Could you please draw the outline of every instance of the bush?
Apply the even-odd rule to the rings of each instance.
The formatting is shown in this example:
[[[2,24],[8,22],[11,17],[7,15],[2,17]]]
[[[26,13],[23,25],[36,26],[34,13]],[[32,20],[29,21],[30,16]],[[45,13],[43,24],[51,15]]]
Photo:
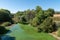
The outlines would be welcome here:
[[[52,32],[56,30],[56,28],[55,24],[52,19],[52,18],[49,17],[45,19],[42,24],[40,24],[39,28],[38,26],[38,31],[41,32]]]
[[[12,17],[10,11],[5,9],[0,9],[0,23],[6,22],[7,21],[12,23]]]
[[[5,22],[0,26],[10,26],[12,24],[9,22]]]
[[[39,23],[39,21],[37,17],[33,18],[33,20],[29,23],[33,26],[36,27]]]

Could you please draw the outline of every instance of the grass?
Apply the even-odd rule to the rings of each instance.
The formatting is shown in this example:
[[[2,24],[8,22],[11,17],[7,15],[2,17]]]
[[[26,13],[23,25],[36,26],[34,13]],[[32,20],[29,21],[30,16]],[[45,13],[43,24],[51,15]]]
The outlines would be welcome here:
[[[24,39],[29,40],[57,40],[55,38],[47,33],[41,33],[43,32],[39,33],[38,33],[36,28],[35,28],[30,25],[28,25],[20,24],[20,26],[26,33],[29,37]]]

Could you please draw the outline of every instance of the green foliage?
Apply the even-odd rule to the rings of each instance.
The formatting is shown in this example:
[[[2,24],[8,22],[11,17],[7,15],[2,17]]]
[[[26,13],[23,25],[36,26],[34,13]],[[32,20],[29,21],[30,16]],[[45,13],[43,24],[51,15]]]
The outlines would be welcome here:
[[[16,14],[16,16],[22,16],[24,12],[20,11],[19,10]]]
[[[44,11],[46,17],[53,16],[54,13],[55,15],[55,13],[54,9],[49,8],[48,10]]]
[[[39,6],[36,6],[36,13],[37,13],[43,9]]]
[[[28,23],[26,19],[25,20],[25,16],[22,16],[20,19],[20,23],[26,24],[27,23]]]
[[[35,27],[38,25],[39,25],[39,20],[36,16],[35,19],[34,17],[30,24]]]
[[[32,26],[37,27],[39,26],[39,29],[38,30],[40,31],[40,29],[45,32],[46,31],[46,32],[52,32],[56,28],[54,26],[56,25],[52,22],[53,19],[49,18],[52,17],[55,12],[54,9],[49,8],[48,10],[42,10],[42,8],[40,6],[36,6],[36,9],[35,10],[33,9],[33,10],[30,10],[30,9],[26,10],[22,12],[18,11],[16,15],[19,19],[18,20],[20,20],[19,22],[23,24],[31,24]],[[54,24],[54,25],[53,25]],[[52,27],[53,26],[53,27]],[[54,29],[53,29],[54,28]]]
[[[40,20],[37,20],[41,23],[40,24],[44,21],[45,17],[43,9],[42,11],[39,11],[36,17]]]
[[[41,24],[44,20],[45,19],[44,12],[45,11],[41,10],[36,14],[35,19],[34,17],[32,21],[31,22],[31,23],[33,26],[37,26]]]
[[[16,18],[16,15],[19,19],[17,20],[20,20],[20,23],[30,23],[31,21],[35,16],[35,11],[33,10],[28,10],[30,9],[27,10],[23,12],[17,12],[15,16]]]
[[[2,23],[8,21],[12,23],[14,22],[12,22],[12,18],[10,12],[10,11],[4,9],[0,9],[0,23]]]
[[[26,22],[30,23],[31,21],[35,16],[35,11],[34,10],[30,10],[28,9],[25,13],[24,18],[25,16]]]
[[[54,28],[55,26],[51,18],[49,17],[45,19],[41,25],[40,23],[39,29],[38,27],[39,31],[48,32],[52,32],[56,29]]]

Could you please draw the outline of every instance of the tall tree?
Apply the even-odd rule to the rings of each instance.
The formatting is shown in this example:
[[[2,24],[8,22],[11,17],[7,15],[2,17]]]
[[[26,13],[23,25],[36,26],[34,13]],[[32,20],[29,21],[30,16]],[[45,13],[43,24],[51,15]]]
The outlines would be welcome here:
[[[12,23],[13,23],[12,20],[10,11],[5,9],[0,9],[0,23],[8,21]]]
[[[52,15],[56,13],[55,12],[54,9],[49,8],[49,9],[45,11],[45,15],[46,17],[50,16],[54,16]]]

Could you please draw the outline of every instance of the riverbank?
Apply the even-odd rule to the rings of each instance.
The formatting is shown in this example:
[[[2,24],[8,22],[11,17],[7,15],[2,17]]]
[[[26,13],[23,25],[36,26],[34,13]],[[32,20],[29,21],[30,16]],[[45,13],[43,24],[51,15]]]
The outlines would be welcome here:
[[[30,25],[18,24],[15,24],[11,25],[9,30],[10,30],[8,33],[3,36],[2,35],[2,39],[3,39],[6,40],[4,39],[11,40],[9,39],[18,40],[57,40],[55,38],[47,33],[38,33],[35,28],[34,28]]]

